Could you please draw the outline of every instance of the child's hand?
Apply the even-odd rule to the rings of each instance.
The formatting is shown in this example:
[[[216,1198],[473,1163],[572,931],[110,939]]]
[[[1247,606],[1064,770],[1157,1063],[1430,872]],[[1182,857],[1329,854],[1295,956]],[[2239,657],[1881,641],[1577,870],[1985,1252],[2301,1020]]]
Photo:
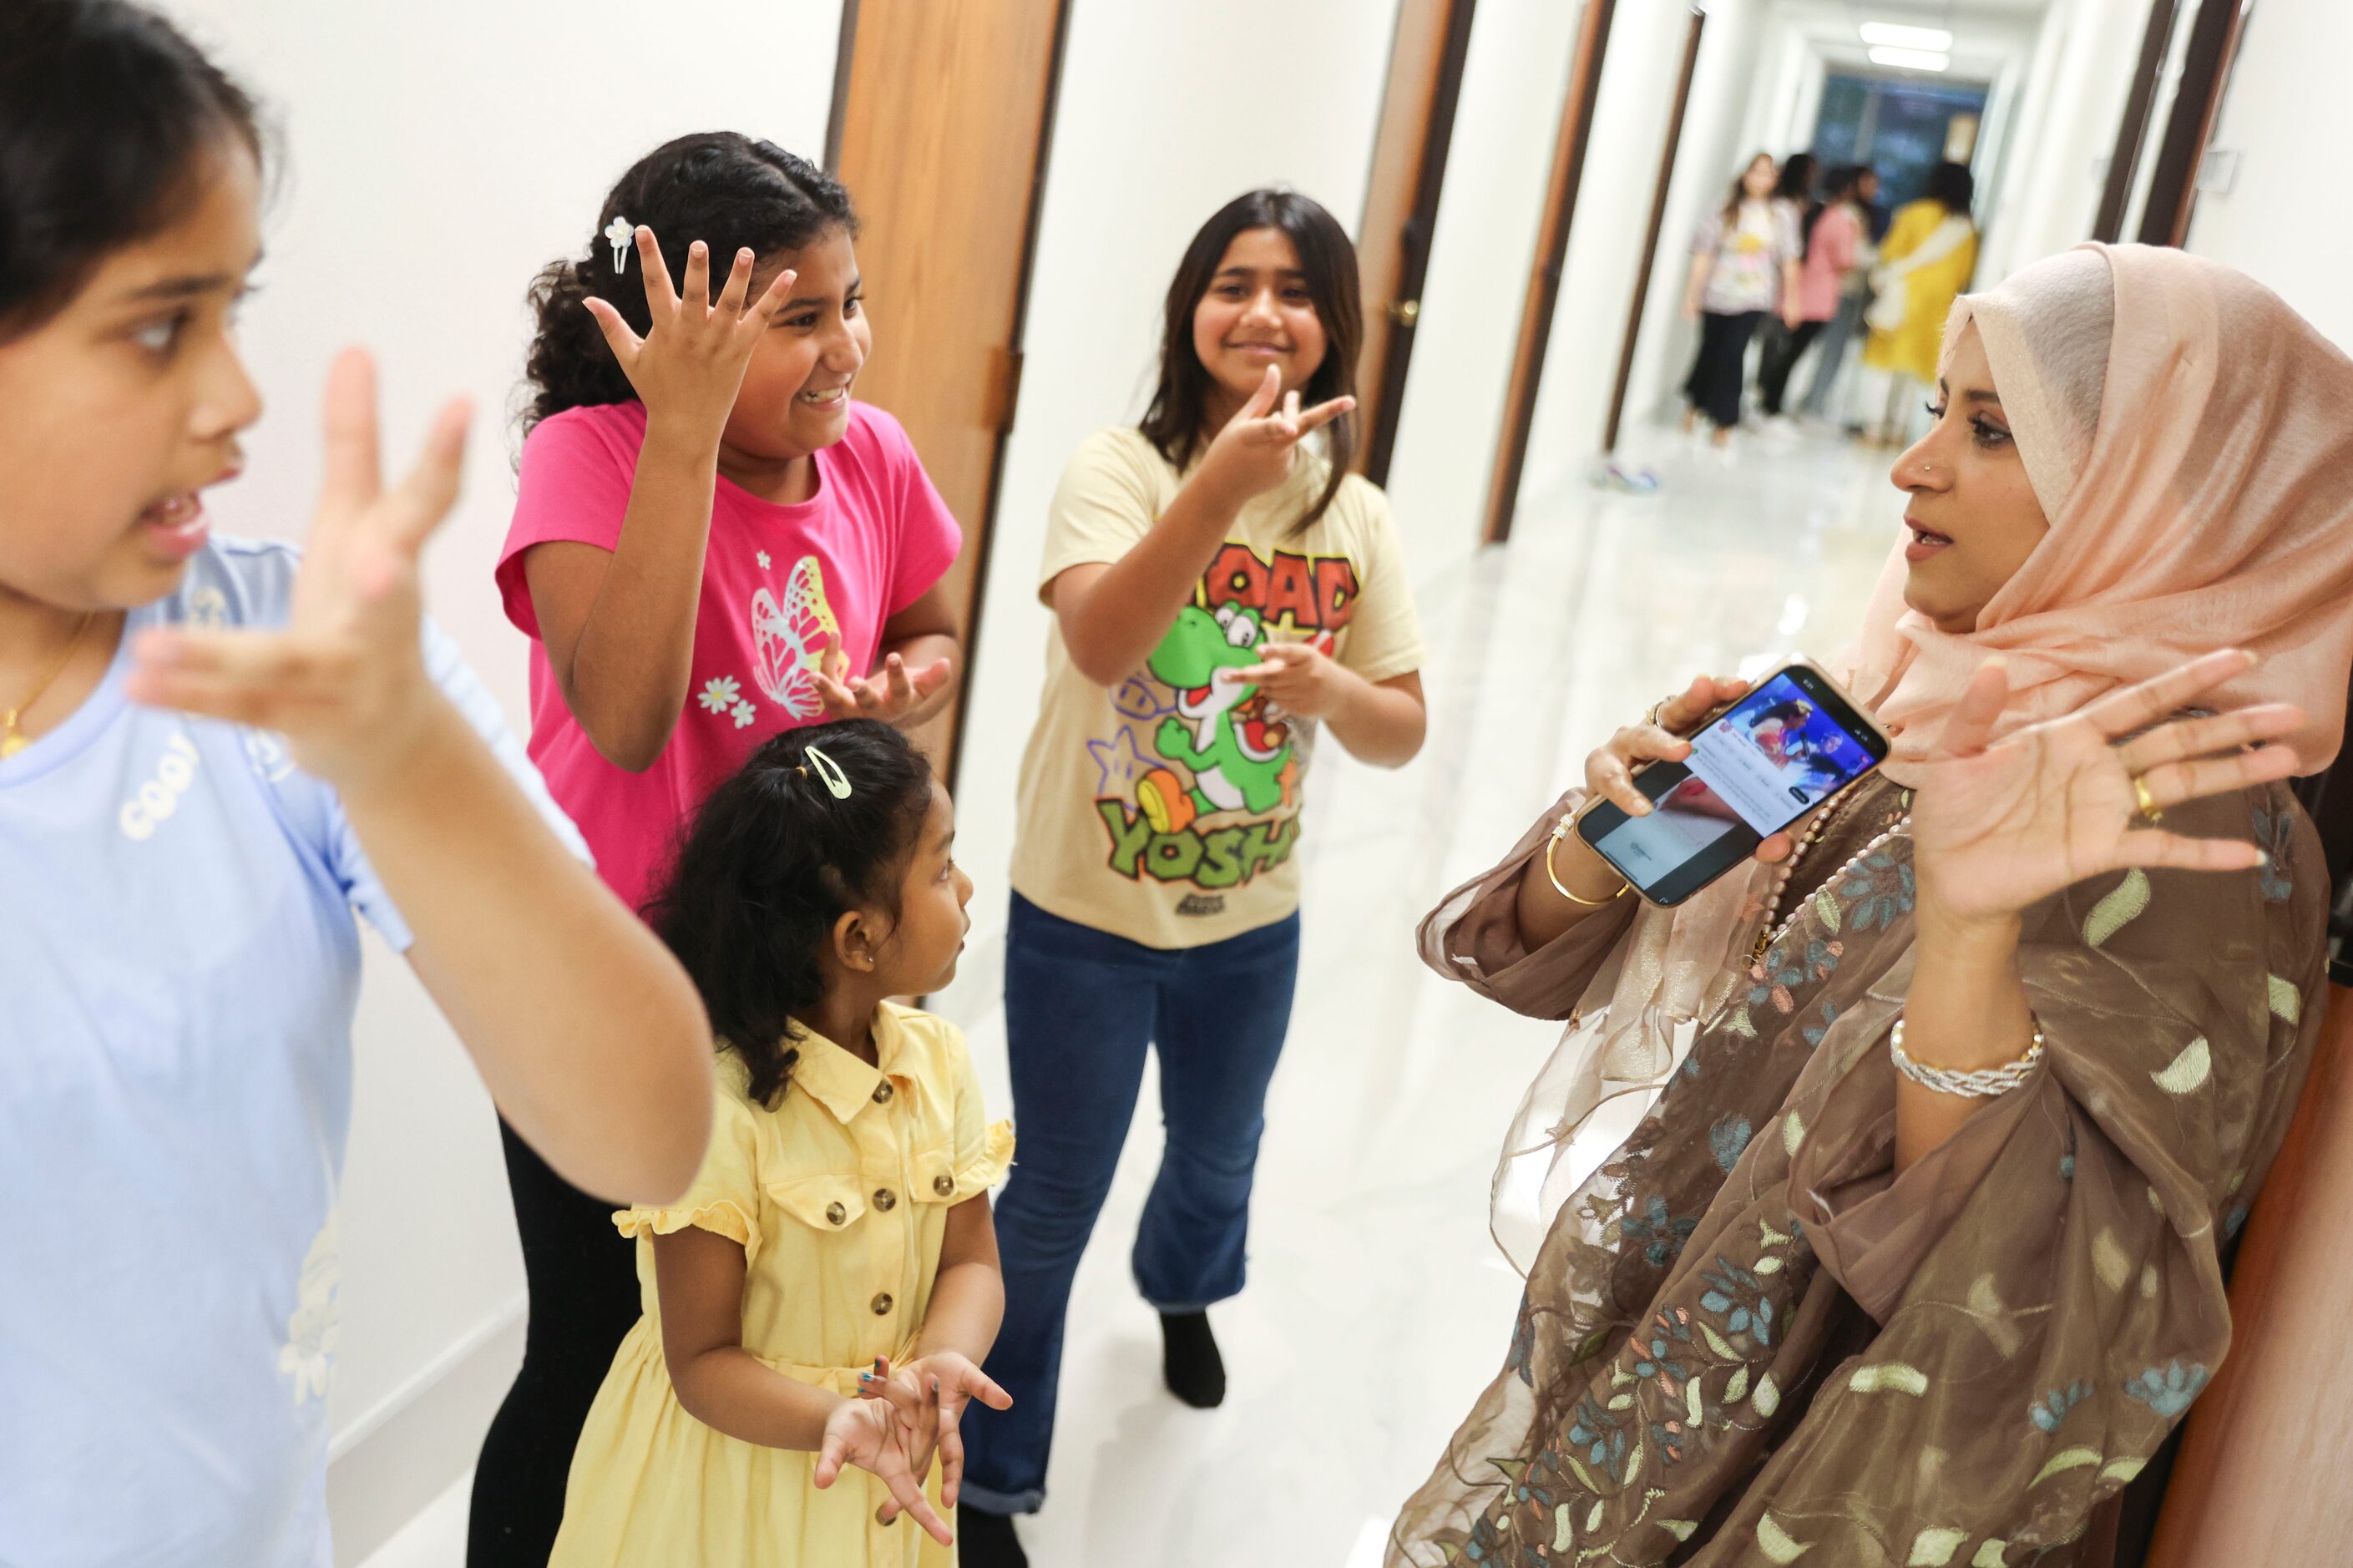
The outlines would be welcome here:
[[[965,1458],[960,1432],[961,1416],[974,1398],[997,1410],[1010,1409],[1012,1397],[960,1352],[944,1352],[914,1359],[893,1372],[887,1358],[878,1359],[878,1373],[861,1377],[861,1398],[886,1403],[895,1411],[919,1475],[927,1475],[934,1454],[943,1467],[942,1503],[950,1508],[956,1506]],[[897,1511],[887,1504],[881,1513],[886,1521]]]
[[[790,268],[779,272],[757,301],[745,305],[754,258],[751,249],[739,250],[716,304],[710,300],[708,248],[699,240],[690,248],[683,297],[675,289],[651,228],[638,226],[635,237],[650,321],[647,336],[639,338],[609,302],[593,297],[583,302],[596,318],[629,383],[647,409],[649,432],[658,427],[695,442],[715,442],[728,419],[753,351],[797,279]]]
[[[922,1471],[913,1467],[900,1421],[890,1405],[861,1399],[845,1399],[828,1417],[812,1482],[820,1489],[830,1489],[846,1463],[869,1471],[884,1481],[892,1500],[883,1510],[888,1519],[904,1511],[943,1545],[953,1544],[953,1534],[922,1491]]]
[[[1290,473],[1295,448],[1304,436],[1355,408],[1354,397],[1335,398],[1302,412],[1297,391],[1283,395],[1279,410],[1276,405],[1281,379],[1279,370],[1271,364],[1260,387],[1212,441],[1194,479],[1209,485],[1235,509],[1282,483]]]
[[[1356,679],[1333,659],[1316,642],[1271,642],[1260,649],[1261,663],[1248,668],[1217,672],[1219,680],[1257,685],[1270,701],[1289,714],[1304,719],[1326,719],[1346,696],[1350,682]]]
[[[948,681],[954,666],[944,657],[920,671],[909,671],[897,653],[887,656],[883,671],[871,678],[849,678],[846,662],[836,650],[828,649],[815,675],[827,721],[861,717],[893,723],[923,703]]]
[[[336,358],[323,401],[326,463],[320,503],[293,591],[288,622],[278,631],[158,630],[140,639],[128,692],[133,700],[282,732],[299,765],[349,794],[388,773],[425,731],[441,700],[423,667],[418,554],[456,499],[470,408],[460,399],[442,407],[416,469],[389,492],[381,485],[375,368],[366,353],[351,349]]]

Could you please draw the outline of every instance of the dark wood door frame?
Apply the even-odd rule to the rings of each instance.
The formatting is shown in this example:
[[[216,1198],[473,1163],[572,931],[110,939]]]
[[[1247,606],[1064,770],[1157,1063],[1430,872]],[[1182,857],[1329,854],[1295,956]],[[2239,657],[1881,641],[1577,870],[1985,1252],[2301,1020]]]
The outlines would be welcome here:
[[[994,520],[999,502],[1010,436],[1017,416],[1021,376],[1027,362],[1023,348],[1037,247],[1070,29],[1071,0],[1060,0],[1019,263],[1011,333],[1011,361],[1004,385],[1005,403],[1000,418],[985,510],[976,551],[972,593],[966,611],[962,646],[964,659],[951,731],[950,763],[944,785],[954,794],[970,710],[971,679],[982,627],[994,542]]]
[[[2182,75],[2153,173],[2138,237],[2143,243],[2178,247],[2185,241],[2196,199],[2199,167],[2217,118],[2241,34],[2253,0],[2203,0],[2192,24]]]
[[[836,58],[823,156],[823,167],[829,173],[839,173],[847,114],[849,94],[861,0],[841,0]]]
[[[1369,374],[1360,379],[1358,416],[1367,432],[1357,466],[1375,484],[1386,484],[1391,462],[1470,39],[1475,0],[1400,0],[1364,211],[1358,230],[1366,320],[1359,364]]]
[[[1643,248],[1631,299],[1602,443],[1604,455],[1615,452],[1620,437],[1649,290],[1653,276],[1673,171],[1677,160],[1706,18],[1704,5],[1695,3],[1691,5],[1685,42],[1652,197]]]
[[[1585,0],[1567,89],[1534,266],[1525,298],[1482,531],[1485,542],[1503,542],[1510,537],[1579,187],[1616,0]]]
[[[1002,489],[1006,454],[1016,416],[1025,358],[1023,349],[1039,233],[1069,38],[1071,0],[1056,0],[1051,44],[1016,277],[1008,344],[993,392],[997,402],[991,466],[980,516],[957,520],[965,526],[973,568],[961,620],[957,691],[947,719],[947,749],[942,784],[953,791],[960,766],[994,544],[994,521]],[[861,0],[843,0],[825,148],[825,168],[839,173],[846,128]],[[939,724],[936,715],[925,723]]]
[[[2112,245],[2120,239],[2143,151],[2147,142],[2157,94],[2174,29],[2179,0],[2152,0],[2138,59],[2105,174],[2102,196],[2091,232],[2094,239]]]

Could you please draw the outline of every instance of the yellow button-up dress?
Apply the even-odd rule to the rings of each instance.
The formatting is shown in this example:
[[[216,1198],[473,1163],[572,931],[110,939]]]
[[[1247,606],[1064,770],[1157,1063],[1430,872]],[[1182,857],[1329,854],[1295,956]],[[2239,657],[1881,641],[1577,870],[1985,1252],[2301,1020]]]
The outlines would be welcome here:
[[[909,1357],[932,1298],[949,1208],[1001,1181],[1014,1149],[1009,1122],[988,1123],[960,1031],[927,1013],[885,1005],[873,1028],[879,1068],[816,1035],[800,1041],[788,1090],[773,1111],[748,1100],[741,1058],[723,1055],[712,1146],[691,1191],[673,1206],[624,1210],[614,1217],[622,1233],[637,1238],[643,1315],[624,1341],[587,1417],[570,1470],[565,1514],[550,1568],[851,1568],[858,1564],[943,1568],[955,1559],[910,1521],[875,1522],[888,1489],[866,1471],[848,1468],[828,1491],[813,1487],[814,1454],[750,1444],[711,1428],[683,1411],[665,1368],[651,1237],[694,1226],[735,1239],[746,1251],[743,1346],[786,1375],[850,1397],[877,1356]]]

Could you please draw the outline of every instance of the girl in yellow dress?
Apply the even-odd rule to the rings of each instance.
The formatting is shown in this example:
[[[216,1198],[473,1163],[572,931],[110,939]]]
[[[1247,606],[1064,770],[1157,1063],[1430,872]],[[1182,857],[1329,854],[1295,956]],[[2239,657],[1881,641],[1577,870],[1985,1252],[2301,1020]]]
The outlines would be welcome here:
[[[890,725],[860,719],[785,732],[765,744],[702,809],[653,919],[703,994],[723,1052],[712,1143],[692,1189],[673,1206],[623,1210],[615,1223],[636,1240],[645,1313],[619,1349],[576,1447],[551,1568],[941,1566],[954,1562],[950,1524],[963,1463],[958,1420],[972,1399],[1004,1409],[1011,1400],[979,1370],[1002,1317],[1003,1291],[987,1193],[1011,1162],[1010,1125],[987,1123],[961,1034],[946,1022],[885,999],[940,990],[955,975],[973,885],[952,860],[953,809],[924,759]]]

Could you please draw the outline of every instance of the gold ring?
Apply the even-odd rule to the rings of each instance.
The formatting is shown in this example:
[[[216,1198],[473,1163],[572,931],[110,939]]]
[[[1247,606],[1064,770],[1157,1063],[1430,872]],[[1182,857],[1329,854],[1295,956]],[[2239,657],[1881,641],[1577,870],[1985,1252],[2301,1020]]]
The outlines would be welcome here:
[[[2163,813],[2148,785],[2145,775],[2136,773],[2130,776],[2140,816],[2153,826],[2162,823]]]
[[[1644,721],[1646,724],[1655,727],[1661,725],[1662,712],[1665,706],[1675,699],[1665,699],[1654,703],[1646,710]]]

